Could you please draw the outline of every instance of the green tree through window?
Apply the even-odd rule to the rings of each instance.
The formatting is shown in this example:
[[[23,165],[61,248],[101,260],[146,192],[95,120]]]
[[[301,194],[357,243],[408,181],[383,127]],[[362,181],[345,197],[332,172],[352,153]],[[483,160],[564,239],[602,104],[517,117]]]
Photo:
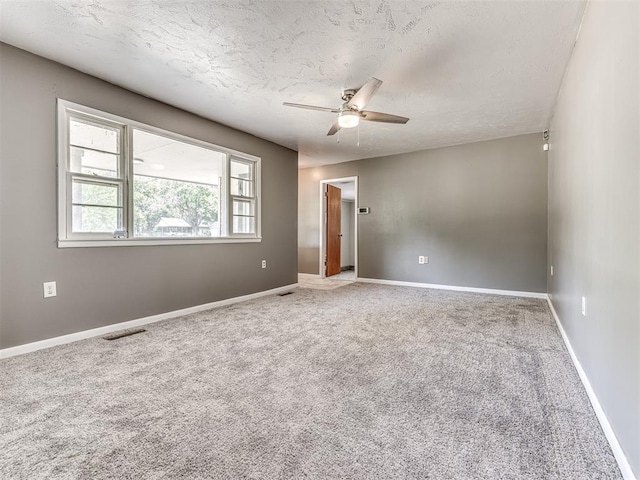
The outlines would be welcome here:
[[[191,231],[187,236],[219,236],[219,231],[212,231],[213,226],[219,222],[219,187],[215,185],[210,185],[159,178],[135,175],[133,189],[134,217],[134,228],[136,236],[160,236],[156,228],[162,218],[175,218],[182,219],[190,225]]]

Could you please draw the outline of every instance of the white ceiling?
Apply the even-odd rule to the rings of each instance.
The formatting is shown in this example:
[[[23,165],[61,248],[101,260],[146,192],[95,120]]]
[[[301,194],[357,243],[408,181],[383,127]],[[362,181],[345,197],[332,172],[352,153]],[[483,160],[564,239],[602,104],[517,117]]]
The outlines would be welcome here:
[[[564,70],[579,28],[585,0],[527,1],[448,1],[400,0],[343,1],[309,0],[232,0],[159,2],[148,0],[41,1],[29,0],[0,0],[0,40],[140,93],[299,151],[300,167],[311,166],[542,131],[548,126]],[[361,122],[357,147],[357,129],[341,130],[340,140],[325,135],[334,120],[332,114],[284,107],[282,101],[338,107],[342,88],[357,88],[373,75],[385,82],[366,108],[412,118],[406,126]]]

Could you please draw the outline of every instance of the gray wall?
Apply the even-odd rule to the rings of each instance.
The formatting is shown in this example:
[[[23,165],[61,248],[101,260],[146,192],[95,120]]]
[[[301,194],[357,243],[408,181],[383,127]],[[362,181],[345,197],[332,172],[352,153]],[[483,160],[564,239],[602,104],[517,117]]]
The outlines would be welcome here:
[[[590,2],[586,9],[579,37],[564,80],[551,125],[551,147],[549,159],[549,261],[554,267],[554,276],[549,278],[549,290],[555,308],[573,347],[636,475],[640,478],[640,191],[639,54],[639,35],[640,15],[638,2]],[[586,296],[586,317],[581,314],[581,297]]]
[[[12,346],[269,289],[297,282],[296,236],[297,228],[297,153],[263,140],[138,95],[110,84],[4,44],[0,44],[1,161],[0,284],[0,349]],[[162,128],[262,157],[262,242],[249,244],[194,245],[57,249],[56,244],[56,96],[65,99]],[[57,280],[58,297],[43,300],[42,282]],[[269,268],[260,269],[260,259],[267,259]]]
[[[371,207],[370,215],[357,215],[359,230],[359,277],[523,291],[546,292],[547,228],[547,155],[542,150],[542,135],[538,133],[509,138],[299,170],[299,272],[319,274],[319,183],[321,179],[359,175],[359,205]],[[429,265],[418,265],[418,255],[429,255]]]
[[[341,232],[342,236],[341,241],[341,267],[352,266],[354,265],[353,257],[354,225],[354,215],[355,203],[351,201],[345,201],[343,200],[341,204]]]

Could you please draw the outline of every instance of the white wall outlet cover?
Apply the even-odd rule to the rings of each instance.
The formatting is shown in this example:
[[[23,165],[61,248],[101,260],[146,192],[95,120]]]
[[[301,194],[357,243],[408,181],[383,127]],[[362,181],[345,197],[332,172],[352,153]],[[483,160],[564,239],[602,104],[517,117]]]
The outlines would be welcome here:
[[[583,316],[586,316],[586,299],[583,295],[582,299],[581,310]]]
[[[429,263],[429,258],[430,257],[426,256],[424,258],[424,263],[427,264]]]
[[[425,262],[425,257],[423,256],[419,256],[418,261],[419,264],[424,264]]]
[[[552,264],[550,267],[550,275],[553,276],[554,276],[554,268]]]
[[[55,281],[51,282],[44,282],[43,285],[43,290],[44,298],[54,297],[57,296],[57,292],[56,283]]]
[[[263,269],[266,268],[267,268],[267,262],[266,260],[262,260],[261,265]]]

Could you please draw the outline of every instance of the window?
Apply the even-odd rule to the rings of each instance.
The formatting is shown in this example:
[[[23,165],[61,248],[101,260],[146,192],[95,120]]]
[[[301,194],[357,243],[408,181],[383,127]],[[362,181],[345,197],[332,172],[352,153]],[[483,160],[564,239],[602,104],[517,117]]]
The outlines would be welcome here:
[[[232,219],[233,231],[238,233],[249,234],[255,234],[255,205],[256,201],[255,194],[254,167],[253,163],[239,158],[232,157],[230,164],[230,192],[233,204]]]
[[[121,166],[123,127],[106,122],[101,124],[79,115],[69,117],[69,164],[66,182],[70,191],[71,233],[90,234],[112,233],[123,228],[124,190],[124,178]]]
[[[220,204],[223,169],[226,159],[226,154],[199,146],[188,144],[168,137],[133,128],[133,233],[135,237],[222,237],[222,230],[220,224]]]
[[[252,156],[189,138],[68,102],[59,99],[59,246],[132,245],[166,243],[208,243],[220,241],[259,241],[260,226],[259,219],[260,159]]]

